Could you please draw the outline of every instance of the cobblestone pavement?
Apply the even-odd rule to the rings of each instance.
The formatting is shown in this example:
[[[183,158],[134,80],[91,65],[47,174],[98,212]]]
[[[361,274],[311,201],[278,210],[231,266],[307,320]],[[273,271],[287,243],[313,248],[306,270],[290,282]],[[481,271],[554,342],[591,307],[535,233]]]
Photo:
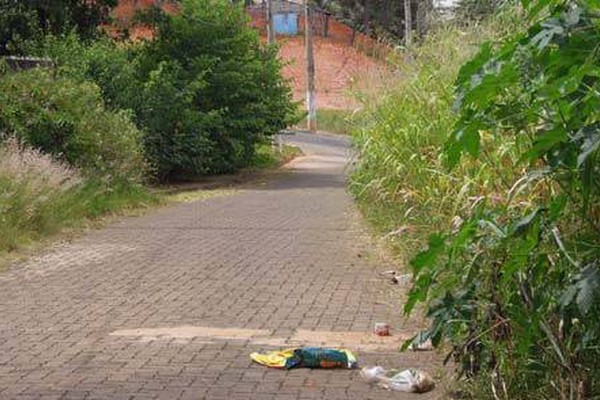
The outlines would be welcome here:
[[[347,141],[333,136],[312,137],[300,134],[285,140],[300,144],[310,156],[292,162],[292,170],[262,185],[231,195],[164,208],[142,217],[126,218],[66,244],[58,245],[0,275],[0,399],[338,399],[441,398],[444,390],[438,389],[425,395],[392,393],[363,384],[357,370],[273,370],[251,363],[249,353],[298,344],[344,345],[355,350],[362,365],[378,364],[403,368],[422,367],[434,374],[440,368],[435,354],[428,352],[401,354],[394,350],[395,343],[365,344],[360,335],[367,337],[375,321],[392,321],[397,332],[404,332],[385,294],[389,288],[376,273],[382,269],[368,253],[368,243],[344,188]]]

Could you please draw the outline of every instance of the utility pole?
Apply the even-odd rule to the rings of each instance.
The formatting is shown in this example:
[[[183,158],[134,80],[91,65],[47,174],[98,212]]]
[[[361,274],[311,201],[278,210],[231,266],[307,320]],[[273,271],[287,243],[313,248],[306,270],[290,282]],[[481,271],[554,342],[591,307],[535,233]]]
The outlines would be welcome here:
[[[317,129],[315,95],[315,69],[313,47],[313,38],[311,18],[311,10],[308,4],[308,0],[303,0],[305,12],[305,47],[306,51],[307,79],[307,93],[306,100],[308,112],[307,123],[308,130],[315,133]]]
[[[275,37],[276,39],[272,10],[272,0],[266,0],[265,7],[266,12],[267,32],[268,43],[271,44],[275,43]]]
[[[411,0],[404,0],[404,5],[405,27],[405,43],[408,47],[411,43],[412,35],[412,17]]]

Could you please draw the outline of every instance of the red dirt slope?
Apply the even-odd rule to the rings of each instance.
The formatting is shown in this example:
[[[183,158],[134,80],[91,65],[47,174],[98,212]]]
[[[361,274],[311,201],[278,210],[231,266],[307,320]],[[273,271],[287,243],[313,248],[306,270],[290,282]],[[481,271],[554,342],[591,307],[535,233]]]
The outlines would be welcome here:
[[[372,69],[379,69],[383,67],[381,62],[367,56],[351,46],[334,42],[320,37],[315,37],[314,51],[315,61],[317,97],[316,95],[317,109],[352,109],[357,105],[348,94],[352,80]],[[284,68],[284,76],[293,81],[294,95],[295,100],[304,101],[306,88],[306,69],[304,39],[300,37],[294,37],[284,38],[278,37],[278,41],[281,47],[280,54],[283,61],[288,64]]]

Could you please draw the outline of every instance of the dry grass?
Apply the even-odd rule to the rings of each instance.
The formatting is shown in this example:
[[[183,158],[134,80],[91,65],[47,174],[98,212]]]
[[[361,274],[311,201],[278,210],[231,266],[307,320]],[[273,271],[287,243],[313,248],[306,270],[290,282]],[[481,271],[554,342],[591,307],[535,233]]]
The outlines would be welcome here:
[[[78,227],[88,221],[117,211],[146,205],[156,201],[142,186],[127,184],[116,184],[109,186],[86,177],[78,170],[36,149],[22,145],[17,139],[11,137],[0,143],[0,259],[13,259],[23,249],[65,229]]]
[[[33,192],[43,192],[49,190],[53,190],[66,191],[76,186],[82,182],[81,176],[78,170],[47,155],[36,149],[24,146],[15,137],[8,137],[0,147],[0,177],[10,179],[15,185],[28,185]]]

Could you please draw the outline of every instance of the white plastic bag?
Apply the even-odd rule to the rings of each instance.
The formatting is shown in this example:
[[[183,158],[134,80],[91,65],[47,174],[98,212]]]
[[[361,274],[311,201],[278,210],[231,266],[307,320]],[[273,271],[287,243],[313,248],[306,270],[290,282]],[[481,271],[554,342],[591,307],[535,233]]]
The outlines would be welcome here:
[[[415,393],[424,393],[432,390],[435,385],[433,379],[430,375],[423,371],[413,369],[409,369],[398,372],[397,370],[386,371],[383,367],[376,366],[374,367],[366,367],[362,369],[361,374],[367,383],[375,383],[384,388],[390,390]]]
[[[361,370],[361,375],[366,382],[370,384],[379,382],[383,378],[385,378],[385,371],[383,367],[379,366],[373,367],[366,367]]]

